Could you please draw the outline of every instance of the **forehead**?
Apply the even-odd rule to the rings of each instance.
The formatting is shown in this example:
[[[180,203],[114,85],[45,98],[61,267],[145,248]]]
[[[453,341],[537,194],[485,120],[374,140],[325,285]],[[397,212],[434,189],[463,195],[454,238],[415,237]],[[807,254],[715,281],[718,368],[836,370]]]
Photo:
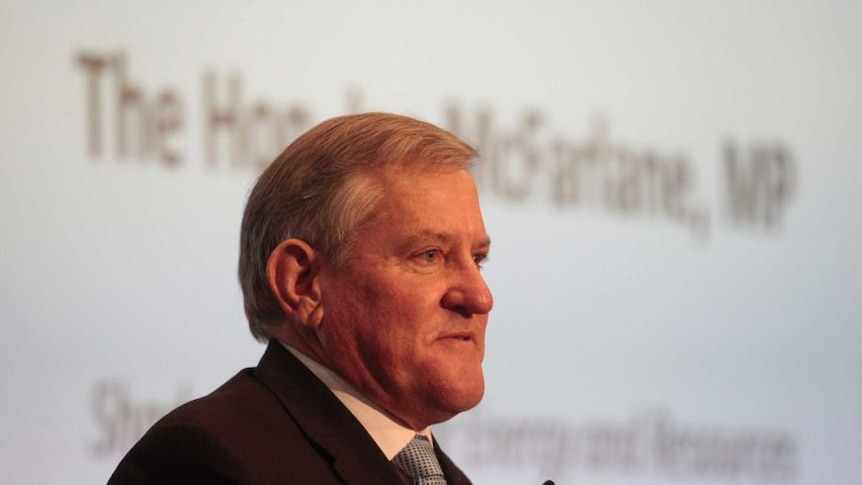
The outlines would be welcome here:
[[[484,229],[476,186],[469,172],[465,169],[459,168],[442,171],[419,170],[412,168],[390,167],[378,173],[376,178],[380,191],[380,197],[375,212],[375,221],[389,224],[388,229],[394,232],[399,229],[419,235],[441,238],[452,232],[480,233],[484,237]]]
[[[478,193],[472,177],[466,169],[458,168],[443,170],[425,170],[413,168],[389,167],[379,173],[378,180],[381,190],[381,204],[384,210],[403,209],[403,210],[420,209],[433,206],[437,209],[445,209],[456,208],[462,210],[472,209],[474,205],[478,210]]]

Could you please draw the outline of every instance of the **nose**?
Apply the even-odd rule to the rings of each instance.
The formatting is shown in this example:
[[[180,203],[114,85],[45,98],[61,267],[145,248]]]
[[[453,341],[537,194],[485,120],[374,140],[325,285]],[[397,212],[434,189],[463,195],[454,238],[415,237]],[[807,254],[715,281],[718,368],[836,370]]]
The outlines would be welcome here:
[[[479,269],[471,260],[470,264],[453,272],[451,283],[443,297],[442,302],[443,306],[464,316],[469,317],[475,314],[483,315],[489,313],[493,306],[493,297]]]

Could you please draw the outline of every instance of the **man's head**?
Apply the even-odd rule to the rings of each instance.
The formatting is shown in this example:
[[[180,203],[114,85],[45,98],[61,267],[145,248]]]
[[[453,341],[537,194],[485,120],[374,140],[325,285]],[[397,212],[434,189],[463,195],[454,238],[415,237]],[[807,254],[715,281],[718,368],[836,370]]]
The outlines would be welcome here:
[[[478,269],[491,245],[484,228],[475,186],[466,168],[476,156],[475,150],[452,134],[424,122],[389,114],[372,113],[331,119],[315,127],[292,143],[264,172],[250,194],[242,226],[239,274],[252,333],[259,339],[278,338],[335,371],[392,416],[417,430],[477,405],[484,390],[481,363],[484,353],[484,332],[493,299]]]

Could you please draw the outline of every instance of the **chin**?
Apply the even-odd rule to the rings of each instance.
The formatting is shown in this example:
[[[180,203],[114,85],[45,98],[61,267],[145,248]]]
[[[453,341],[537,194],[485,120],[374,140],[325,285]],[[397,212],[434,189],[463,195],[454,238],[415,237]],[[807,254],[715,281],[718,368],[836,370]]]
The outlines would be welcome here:
[[[419,429],[446,421],[461,413],[473,408],[480,402],[484,394],[484,383],[480,373],[480,379],[471,383],[448,380],[445,385],[440,385],[425,389],[424,398],[420,398],[413,410],[422,410],[417,416],[421,416],[418,423],[414,429]]]
[[[459,384],[448,389],[445,396],[441,396],[446,402],[448,406],[455,414],[469,410],[479,404],[484,394],[484,380],[481,371],[478,376],[469,378],[469,382],[460,381]],[[463,379],[463,373],[460,378]]]

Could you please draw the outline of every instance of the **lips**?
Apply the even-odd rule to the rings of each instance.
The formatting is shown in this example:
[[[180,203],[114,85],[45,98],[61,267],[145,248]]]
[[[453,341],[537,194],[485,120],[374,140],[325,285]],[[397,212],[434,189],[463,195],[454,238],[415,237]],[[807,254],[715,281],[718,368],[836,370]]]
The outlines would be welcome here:
[[[448,340],[446,339],[453,340],[464,341],[466,342],[475,340],[475,335],[471,332],[457,332],[445,334],[440,337],[440,340]]]

